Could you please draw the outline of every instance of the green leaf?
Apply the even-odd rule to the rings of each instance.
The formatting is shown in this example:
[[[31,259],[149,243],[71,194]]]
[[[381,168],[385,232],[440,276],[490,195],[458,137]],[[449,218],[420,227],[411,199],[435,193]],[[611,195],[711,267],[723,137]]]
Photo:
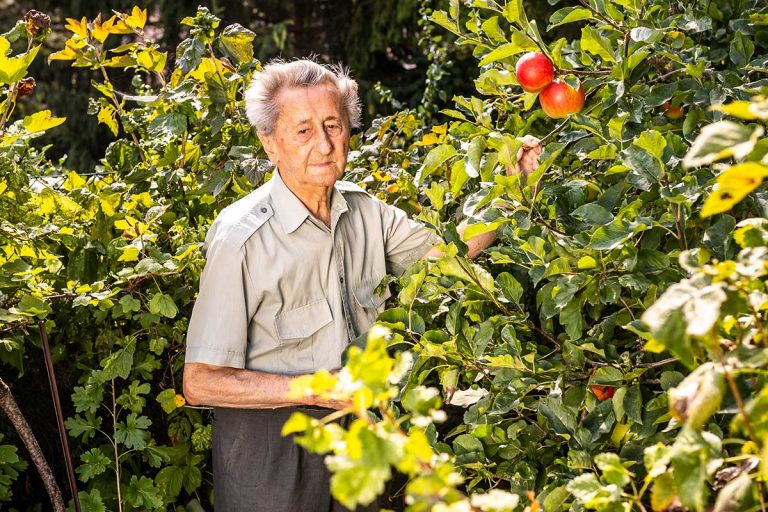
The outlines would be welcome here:
[[[151,137],[168,141],[173,138],[182,136],[185,132],[187,128],[187,117],[179,113],[166,113],[159,115],[149,123],[148,130]]]
[[[78,496],[81,512],[106,512],[107,510],[103,502],[100,492],[96,487],[87,492],[83,491],[78,492]],[[74,510],[74,505],[72,500],[70,503],[68,510]]]
[[[149,303],[149,309],[151,313],[160,315],[169,318],[175,318],[178,312],[178,309],[172,298],[168,295],[161,292],[154,294]]]
[[[165,496],[169,498],[176,498],[181,491],[184,478],[184,473],[183,469],[177,466],[166,466],[159,471],[155,478],[155,482]]]
[[[103,400],[104,394],[103,386],[93,383],[89,383],[84,386],[76,386],[72,394],[72,401],[75,406],[76,412],[82,412],[86,411],[95,412],[100,406]]]
[[[117,378],[127,379],[132,369],[134,360],[134,352],[133,343],[130,346],[116,351],[107,357],[101,362],[103,378],[108,381]]]
[[[523,293],[523,288],[519,282],[510,274],[506,272],[501,272],[496,278],[497,285],[507,299],[514,303],[518,303]]]
[[[455,148],[451,145],[447,144],[443,144],[435,147],[431,150],[425,158],[423,165],[419,169],[416,174],[414,181],[417,185],[423,182],[428,177],[435,173],[439,167],[456,154]]]
[[[176,399],[176,392],[174,388],[169,388],[162,391],[157,395],[156,399],[166,413],[169,413],[177,409],[178,407]]]
[[[163,501],[159,490],[148,477],[132,475],[125,493],[125,499],[128,504],[136,508],[143,508],[155,510],[163,506]]]
[[[590,26],[586,26],[582,28],[582,36],[580,42],[582,51],[587,52],[600,57],[607,62],[616,62],[615,58],[613,54],[613,50],[610,46],[608,39],[600,34],[597,30]]]
[[[540,50],[537,44],[518,31],[512,33],[511,42],[503,44],[487,54],[481,59],[479,65],[484,66],[503,59],[522,53]]]
[[[474,178],[478,177],[480,169],[481,159],[486,146],[485,138],[481,136],[473,138],[468,147],[467,151],[467,155],[465,159],[465,171],[469,177]]]
[[[256,34],[250,30],[245,28],[239,24],[235,23],[226,27],[223,31],[219,39],[222,47],[228,55],[232,58],[234,62],[239,64],[248,62],[252,60],[254,55],[253,44]]]
[[[683,505],[697,512],[703,512],[707,499],[707,466],[708,458],[704,450],[700,448],[689,447],[684,449],[680,448],[675,449],[671,457],[674,481],[678,490],[680,500]]]
[[[643,424],[642,415],[642,396],[640,386],[636,383],[628,388],[627,394],[624,398],[623,403],[624,410],[629,418],[638,424]]]
[[[539,401],[538,411],[549,420],[551,426],[554,431],[559,434],[568,434],[572,435],[576,427],[576,413],[564,405],[561,401],[554,397],[547,397]]]
[[[441,26],[447,30],[457,35],[461,35],[458,26],[457,22],[449,18],[448,14],[444,11],[440,10],[435,10],[430,17],[430,21],[431,21]]]
[[[11,84],[20,80],[26,75],[27,70],[36,56],[40,48],[40,45],[35,46],[27,52],[18,56],[12,57],[7,56],[10,50],[10,42],[4,37],[0,35],[0,85]]]
[[[620,490],[614,486],[608,487],[602,485],[594,474],[590,473],[586,473],[578,476],[572,480],[567,485],[568,491],[580,502],[587,508],[607,511],[612,510],[609,505],[620,502]]]
[[[600,453],[595,458],[595,463],[602,472],[603,479],[610,484],[616,485],[620,488],[624,488],[630,481],[630,473],[622,464],[621,459],[616,453]]]
[[[82,464],[77,468],[77,472],[81,481],[85,482],[103,473],[112,462],[99,448],[94,448],[81,455]]]
[[[206,52],[205,47],[202,42],[195,38],[188,38],[181,42],[177,48],[176,53],[176,66],[184,73],[188,73],[197,68]]]
[[[592,18],[592,13],[590,10],[583,7],[564,7],[553,13],[549,20],[549,25],[547,28],[548,31],[555,27],[565,24]]]
[[[124,312],[136,312],[140,311],[141,306],[141,302],[130,295],[125,295],[120,298],[119,302],[122,307]]]
[[[456,455],[461,455],[469,453],[484,453],[483,443],[475,436],[470,434],[462,434],[453,441],[453,450]]]
[[[730,121],[720,121],[715,123],[705,126],[697,137],[683,160],[683,165],[687,168],[707,165],[718,160],[731,157],[742,158],[750,152],[759,138],[763,135],[764,130],[761,126],[752,127]]]
[[[606,208],[596,203],[587,203],[575,209],[570,215],[575,218],[592,226],[601,226],[609,223],[613,221],[614,217]]]
[[[129,449],[142,449],[146,446],[149,433],[146,429],[152,424],[151,420],[145,416],[139,416],[134,413],[130,413],[126,418],[125,422],[119,422],[116,424],[115,435],[116,442],[121,443]]]
[[[591,237],[588,247],[595,250],[612,250],[620,246],[635,235],[637,228],[617,218],[617,220],[609,224],[597,228]]]
[[[22,297],[16,308],[22,313],[29,315],[38,316],[42,319],[49,314],[52,310],[51,306],[41,299],[30,294],[27,294]]]
[[[674,417],[695,429],[701,429],[713,414],[718,411],[725,392],[725,378],[721,367],[711,362],[707,362],[698,367],[679,384],[668,391],[670,412]]]
[[[730,59],[737,67],[741,68],[747,65],[753,56],[755,50],[755,46],[750,36],[740,31],[735,31],[733,39],[730,45],[729,55]]]
[[[581,312],[580,300],[574,299],[560,311],[559,318],[560,323],[565,326],[566,332],[570,340],[573,341],[580,339],[582,335],[583,325],[583,318]]]
[[[667,510],[674,502],[678,496],[677,489],[673,478],[670,473],[664,473],[654,480],[653,488],[651,496],[651,503],[653,511],[658,511]]]

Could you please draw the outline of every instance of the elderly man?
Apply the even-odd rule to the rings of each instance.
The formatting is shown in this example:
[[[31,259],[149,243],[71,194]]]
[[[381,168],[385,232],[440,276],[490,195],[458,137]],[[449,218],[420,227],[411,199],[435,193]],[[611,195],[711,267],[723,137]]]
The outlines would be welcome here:
[[[189,326],[184,374],[184,393],[189,403],[214,406],[213,468],[216,512],[302,512],[346,510],[329,496],[329,475],[320,456],[310,454],[280,434],[283,423],[296,409],[319,418],[343,404],[311,398],[286,399],[290,379],[299,374],[340,367],[341,355],[349,341],[368,330],[389,294],[375,291],[384,274],[401,275],[410,264],[428,254],[440,239],[396,208],[383,203],[352,183],[338,181],[344,172],[351,129],[361,123],[357,84],[340,68],[331,69],[309,60],[270,63],[256,76],[246,93],[246,112],[276,170],[266,184],[223,210],[210,228],[205,243],[206,264]],[[520,166],[526,173],[534,168],[540,148],[534,145],[521,155]],[[477,254],[494,239],[487,235],[469,240],[471,254]]]

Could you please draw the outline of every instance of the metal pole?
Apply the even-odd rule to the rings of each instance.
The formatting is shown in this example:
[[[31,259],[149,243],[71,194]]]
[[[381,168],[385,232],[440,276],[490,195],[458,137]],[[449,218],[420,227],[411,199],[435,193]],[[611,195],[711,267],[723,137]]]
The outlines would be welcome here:
[[[62,448],[64,455],[68,481],[76,512],[81,512],[76,482],[74,468],[68,444],[68,440],[55,376],[47,334],[43,319],[38,322],[40,332],[40,336],[44,354],[49,382],[51,390]]]

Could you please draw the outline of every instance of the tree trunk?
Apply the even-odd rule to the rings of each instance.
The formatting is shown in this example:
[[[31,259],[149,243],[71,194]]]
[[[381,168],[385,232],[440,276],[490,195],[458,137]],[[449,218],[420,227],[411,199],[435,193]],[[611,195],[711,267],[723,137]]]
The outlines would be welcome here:
[[[13,424],[18,434],[24,443],[40,475],[53,506],[54,512],[65,512],[65,506],[62,494],[57,484],[50,467],[44,457],[37,441],[30,427],[16,403],[7,384],[0,377],[0,406]]]

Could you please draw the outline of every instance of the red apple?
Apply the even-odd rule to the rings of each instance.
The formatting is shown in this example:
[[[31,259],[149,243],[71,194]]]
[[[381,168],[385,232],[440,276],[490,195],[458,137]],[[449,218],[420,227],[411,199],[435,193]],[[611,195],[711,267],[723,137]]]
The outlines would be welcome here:
[[[590,388],[600,402],[610,398],[614,395],[615,391],[615,387],[600,385],[591,385]]]
[[[676,105],[674,106],[670,105],[669,101],[665,101],[662,105],[665,112],[665,114],[668,119],[675,120],[680,118],[684,115],[683,109],[681,105]]]
[[[547,115],[552,118],[563,118],[571,114],[581,111],[584,105],[585,97],[582,84],[580,84],[578,89],[574,89],[565,82],[559,79],[554,81],[539,94],[539,101],[542,108]]]
[[[518,81],[522,88],[527,92],[535,93],[539,92],[548,86],[554,78],[554,67],[550,59],[540,52],[528,52],[518,60],[515,70],[515,74]]]

